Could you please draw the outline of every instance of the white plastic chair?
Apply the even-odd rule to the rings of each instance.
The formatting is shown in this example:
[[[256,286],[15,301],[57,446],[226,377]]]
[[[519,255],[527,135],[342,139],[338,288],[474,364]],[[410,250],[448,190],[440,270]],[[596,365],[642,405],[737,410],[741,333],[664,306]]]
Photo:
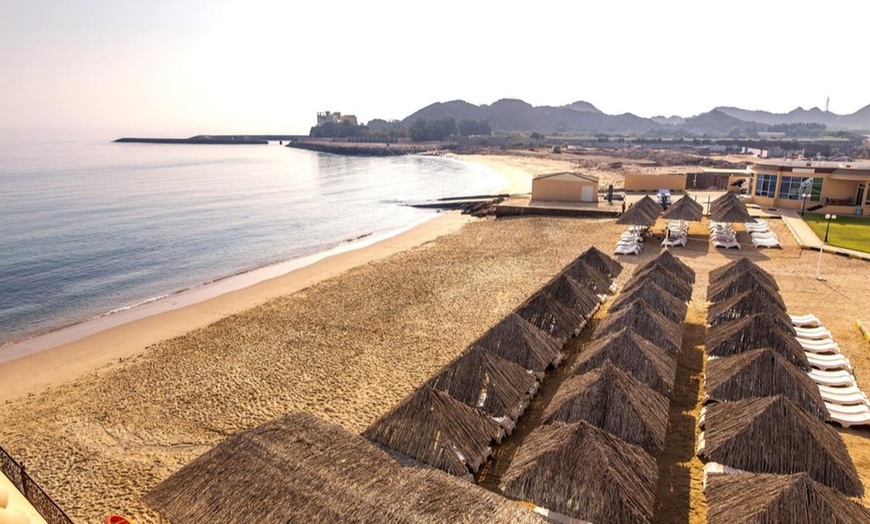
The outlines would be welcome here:
[[[795,337],[796,339],[805,351],[816,353],[840,353],[840,348],[838,344],[831,339],[815,340],[807,340]]]
[[[803,315],[789,315],[792,324],[796,327],[821,327],[822,324],[819,318],[813,314],[807,314]]]
[[[867,405],[867,399],[860,390],[856,393],[832,393],[820,390],[820,395],[825,402],[840,405],[851,405],[862,404]],[[858,388],[842,387],[831,388],[832,389],[851,390]]]
[[[851,386],[858,387],[852,374],[846,371],[823,371],[815,369],[807,373],[808,375],[816,384],[830,386]]]
[[[808,361],[812,367],[823,370],[833,370],[840,369],[852,372],[853,370],[851,363],[841,354],[830,355],[818,354],[807,352],[806,355]]]
[[[814,340],[833,339],[831,332],[827,329],[823,327],[807,328],[795,327],[795,333],[797,337],[806,340]]]

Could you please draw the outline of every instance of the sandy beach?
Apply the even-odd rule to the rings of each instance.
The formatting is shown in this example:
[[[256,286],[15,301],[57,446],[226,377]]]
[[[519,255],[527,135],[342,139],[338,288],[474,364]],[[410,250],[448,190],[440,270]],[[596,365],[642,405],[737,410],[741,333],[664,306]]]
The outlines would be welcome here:
[[[97,522],[110,513],[121,513],[139,522],[157,522],[157,516],[139,500],[143,493],[230,434],[301,408],[358,433],[394,405],[585,249],[593,245],[609,253],[623,228],[612,221],[549,218],[471,219],[448,213],[409,232],[198,303],[133,321],[74,342],[1,364],[4,424],[0,428],[0,441],[76,521]],[[824,254],[825,281],[816,280],[816,253],[801,252],[782,222],[770,221],[783,242],[783,250],[718,251],[710,246],[705,224],[693,224],[688,248],[673,251],[698,274],[686,324],[666,449],[660,458],[659,515],[660,522],[705,522],[706,508],[700,484],[701,462],[693,456],[704,364],[702,357],[708,271],[745,255],[774,275],[791,314],[813,313],[820,317],[852,361],[860,387],[870,390],[868,346],[854,325],[855,318],[870,318],[866,297],[870,290],[867,262]],[[497,169],[511,180],[510,192],[529,192],[531,175],[571,169],[548,160],[485,155],[461,158]],[[866,488],[870,491],[870,431],[841,430]],[[640,257],[619,257],[626,268],[617,283],[627,281],[634,267],[659,252],[653,242]],[[738,240],[748,244],[749,235],[740,232]]]

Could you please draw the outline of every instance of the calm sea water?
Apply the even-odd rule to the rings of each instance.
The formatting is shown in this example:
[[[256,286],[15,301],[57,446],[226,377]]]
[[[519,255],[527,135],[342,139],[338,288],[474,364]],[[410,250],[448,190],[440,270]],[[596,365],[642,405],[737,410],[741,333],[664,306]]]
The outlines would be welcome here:
[[[497,191],[505,182],[496,172],[451,159],[417,156],[386,158],[342,157],[291,149],[277,145],[249,146],[118,144],[110,142],[119,134],[60,131],[0,131],[0,345],[108,313],[244,271],[326,250],[350,239],[397,230],[421,221],[434,212],[402,206],[401,202]]]

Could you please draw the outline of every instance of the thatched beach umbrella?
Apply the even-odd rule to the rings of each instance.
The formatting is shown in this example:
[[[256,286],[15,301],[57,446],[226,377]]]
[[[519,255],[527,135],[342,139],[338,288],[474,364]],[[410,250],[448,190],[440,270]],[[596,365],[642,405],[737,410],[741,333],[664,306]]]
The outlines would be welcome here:
[[[591,290],[597,295],[614,294],[612,279],[600,271],[594,266],[583,259],[578,259],[565,267],[560,273],[570,277]]]
[[[653,214],[650,210],[639,205],[635,205],[630,208],[617,219],[616,223],[621,225],[640,226],[651,227],[657,222],[659,215],[657,214]],[[659,212],[662,210],[659,207]]]
[[[648,213],[653,216],[657,218],[662,214],[663,210],[660,204],[654,199],[648,195],[646,195],[642,198],[634,203],[633,207],[639,207],[643,209]]]
[[[636,275],[644,272],[649,268],[653,266],[659,266],[669,271],[678,277],[683,281],[689,284],[694,284],[695,280],[695,271],[675,256],[671,251],[663,250],[654,258],[638,266],[633,273]]]
[[[754,273],[763,279],[773,288],[779,289],[773,276],[748,258],[741,257],[729,263],[714,269],[709,272],[709,282],[712,283],[722,280],[729,280],[736,276],[749,272]]]
[[[671,355],[629,328],[625,328],[608,336],[597,339],[585,345],[572,370],[572,375],[581,375],[601,366],[608,360],[615,366],[624,371],[629,373],[655,391],[669,397],[673,390],[676,368],[676,359]]]
[[[728,203],[715,207],[711,207],[711,218],[713,221],[727,223],[742,223],[754,220],[743,202],[736,201],[735,203]]]
[[[791,400],[780,395],[771,397],[713,404],[707,407],[703,446],[699,453],[702,459],[754,473],[773,473],[786,474],[806,472],[815,480],[851,496],[863,496],[863,486],[843,441],[835,429],[809,414]]]
[[[614,334],[626,328],[630,328],[637,334],[656,345],[660,349],[672,355],[676,354],[681,350],[682,336],[682,325],[674,322],[640,300],[636,300],[618,311],[608,314],[595,330],[594,338],[597,339]]]
[[[504,360],[478,346],[474,346],[464,352],[428,381],[427,385],[487,414],[499,422],[508,433],[513,429],[515,420],[522,414],[538,387],[538,383],[534,376],[517,364]]]
[[[708,286],[707,299],[711,302],[720,302],[732,297],[749,291],[764,293],[768,299],[778,303],[782,309],[786,308],[777,288],[770,286],[763,277],[752,272],[748,272],[730,278],[726,280],[719,280],[713,283]]]
[[[668,424],[670,400],[647,386],[632,375],[621,370],[608,360],[601,366],[589,372],[570,378],[561,385],[545,411],[544,418],[546,425],[558,422],[572,423],[583,420],[649,452],[657,452],[663,449]]]
[[[648,282],[641,286],[636,286],[619,294],[610,306],[608,313],[611,314],[627,307],[636,301],[641,300],[648,306],[675,323],[681,323],[685,320],[688,309],[687,304],[667,292],[654,282]]]
[[[563,342],[541,330],[515,313],[510,313],[473,343],[472,345],[478,345],[501,358],[519,365],[525,369],[532,371],[541,379],[547,368],[557,366],[562,358],[561,350]]]
[[[846,524],[870,521],[870,510],[840,493],[814,480],[804,472],[790,475],[754,474],[710,475],[705,490],[707,501],[707,523],[712,524],[753,524],[762,522],[779,523]]]
[[[687,195],[672,203],[662,217],[669,220],[692,221],[696,222],[701,221],[703,214],[703,206]]]
[[[660,287],[681,300],[688,303],[691,299],[693,286],[690,282],[660,265],[650,265],[640,271],[633,274],[629,282],[624,285],[623,292],[651,281],[657,283]]]
[[[577,335],[586,324],[586,318],[573,311],[551,296],[539,291],[528,299],[515,310],[518,315],[545,332],[560,339],[566,339]]]
[[[618,276],[623,269],[621,263],[609,256],[593,246],[589,248],[580,255],[577,260],[582,260],[594,267],[600,272],[605,275],[614,278]]]
[[[595,522],[650,522],[653,514],[658,471],[655,460],[641,448],[627,443],[603,430],[582,421],[574,424],[555,423],[538,428],[529,435],[502,477],[501,490],[511,498],[532,502],[551,511],[573,518]]]
[[[707,322],[711,325],[717,325],[737,320],[755,314],[764,314],[790,334],[795,334],[794,327],[788,314],[781,308],[781,304],[769,298],[770,294],[760,293],[756,291],[749,291],[712,304],[708,307]]]
[[[705,387],[707,400],[724,401],[731,401],[779,395],[789,398],[809,413],[823,421],[828,421],[829,415],[817,385],[806,373],[797,368],[777,353],[769,349],[758,349],[738,355],[710,360],[707,362]]]
[[[144,501],[162,516],[175,524],[277,522],[409,522],[512,522],[516,519],[525,522],[543,522],[540,517],[503,497],[435,469],[400,462],[362,437],[307,413],[295,413],[229,437],[167,478],[144,496]]]
[[[429,386],[423,386],[378,420],[363,432],[364,437],[411,458],[460,477],[468,477],[470,473],[475,473],[491,454],[490,444],[494,441],[500,441],[504,434],[500,425],[481,412],[452,397]]]
[[[757,314],[738,320],[710,327],[706,334],[706,351],[708,355],[722,357],[735,355],[762,348],[769,348],[782,356],[801,370],[809,371],[810,367],[803,349],[796,339],[763,314]]]
[[[587,320],[592,317],[599,308],[601,304],[601,300],[597,294],[589,288],[566,274],[560,274],[539,290],[553,297],[571,310]]]

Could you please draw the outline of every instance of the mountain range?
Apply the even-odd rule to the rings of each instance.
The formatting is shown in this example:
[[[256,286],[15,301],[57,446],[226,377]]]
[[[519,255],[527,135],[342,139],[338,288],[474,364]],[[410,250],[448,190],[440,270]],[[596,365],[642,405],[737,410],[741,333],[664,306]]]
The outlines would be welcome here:
[[[800,108],[784,114],[730,107],[717,107],[708,112],[686,118],[678,116],[645,118],[628,113],[609,116],[587,101],[578,101],[562,106],[533,106],[521,100],[513,99],[501,99],[491,104],[476,105],[460,100],[434,103],[415,112],[401,121],[406,125],[412,125],[417,119],[436,120],[451,117],[458,121],[465,119],[487,120],[494,132],[514,132],[636,134],[679,132],[698,135],[723,135],[734,130],[746,130],[765,131],[771,126],[782,124],[810,123],[823,124],[830,130],[859,131],[870,131],[870,105],[848,115],[841,115],[815,108],[807,110]]]

